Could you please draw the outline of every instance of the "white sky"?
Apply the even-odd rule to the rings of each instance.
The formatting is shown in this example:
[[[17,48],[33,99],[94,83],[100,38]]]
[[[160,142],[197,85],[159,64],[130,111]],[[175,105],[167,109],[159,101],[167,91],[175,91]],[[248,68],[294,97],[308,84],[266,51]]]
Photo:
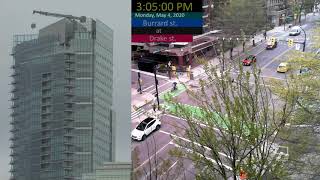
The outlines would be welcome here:
[[[12,46],[12,38],[14,34],[19,34],[36,33],[41,28],[58,20],[57,18],[31,14],[33,10],[39,10],[67,14],[71,14],[77,16],[85,16],[100,20],[106,24],[114,30],[114,62],[119,63],[117,74],[118,77],[117,82],[122,82],[114,86],[122,90],[121,95],[118,94],[117,107],[124,107],[120,103],[128,104],[117,113],[120,119],[126,119],[122,123],[121,127],[127,126],[131,128],[129,115],[130,109],[130,73],[129,69],[130,59],[130,45],[129,45],[131,29],[130,23],[131,13],[131,0],[44,0],[0,0],[0,16],[1,20],[0,47],[0,74],[1,80],[0,97],[3,101],[0,101],[0,140],[1,144],[0,149],[0,179],[4,180],[9,178],[9,157],[10,151],[9,147],[10,127],[9,123],[10,119],[9,113],[10,101],[9,103],[11,86],[9,85],[11,81],[10,75],[11,71],[9,67],[12,65],[12,57],[9,56]],[[117,146],[124,151],[117,155],[118,161],[126,161],[126,159],[130,159],[130,155],[123,155],[131,153],[129,137],[127,143]],[[37,26],[36,30],[31,30],[30,25],[34,22]],[[129,134],[120,134],[123,136],[129,136]]]

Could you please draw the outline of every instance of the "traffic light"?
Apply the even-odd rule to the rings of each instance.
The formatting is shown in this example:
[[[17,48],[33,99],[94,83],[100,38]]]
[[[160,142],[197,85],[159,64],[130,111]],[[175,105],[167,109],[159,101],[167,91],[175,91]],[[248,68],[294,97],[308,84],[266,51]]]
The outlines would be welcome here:
[[[277,38],[273,37],[271,39],[271,44],[274,45],[276,41],[276,39]]]
[[[291,47],[294,45],[294,40],[292,39],[288,39],[288,46]]]

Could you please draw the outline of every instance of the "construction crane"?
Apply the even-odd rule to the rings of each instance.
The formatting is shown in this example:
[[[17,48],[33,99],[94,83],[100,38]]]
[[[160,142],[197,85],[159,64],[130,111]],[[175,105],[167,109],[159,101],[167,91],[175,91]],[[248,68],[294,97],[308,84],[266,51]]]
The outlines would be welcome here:
[[[61,18],[66,18],[72,20],[78,20],[82,23],[86,22],[86,16],[82,16],[78,17],[70,15],[66,15],[62,14],[54,13],[39,11],[34,10],[33,13],[34,14],[38,14],[47,16],[51,16]]]

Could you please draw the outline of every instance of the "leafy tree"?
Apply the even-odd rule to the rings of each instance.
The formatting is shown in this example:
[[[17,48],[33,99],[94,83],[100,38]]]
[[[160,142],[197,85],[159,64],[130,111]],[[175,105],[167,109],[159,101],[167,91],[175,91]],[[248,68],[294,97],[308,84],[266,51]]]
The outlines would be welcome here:
[[[283,178],[286,174],[283,168],[284,156],[277,154],[277,147],[276,139],[280,130],[284,127],[292,112],[293,106],[293,100],[291,92],[288,92],[287,99],[281,102],[276,103],[270,89],[266,87],[263,80],[260,76],[260,70],[253,66],[252,72],[248,72],[244,71],[242,65],[238,63],[240,71],[238,75],[234,76],[229,68],[222,72],[215,67],[203,60],[205,72],[207,76],[207,80],[200,80],[200,89],[197,91],[189,89],[187,91],[190,96],[198,103],[200,109],[190,109],[190,107],[179,103],[169,97],[167,99],[170,113],[186,120],[189,125],[184,136],[189,141],[177,139],[176,142],[181,149],[176,149],[173,153],[176,157],[191,159],[194,163],[197,174],[197,179],[236,179],[242,169],[246,174],[249,179],[260,179],[264,177],[268,174],[272,174],[274,178]]]
[[[159,151],[158,150],[156,142],[153,135],[143,142],[139,142],[145,144],[147,148],[143,150],[147,152],[147,162],[145,166],[142,166],[142,163],[139,157],[142,152],[140,147],[135,147],[132,152],[132,163],[133,165],[132,180],[142,180],[140,179],[149,180],[160,180],[158,179],[165,180],[176,179],[183,171],[184,170],[183,165],[181,160],[179,160],[175,162],[173,158],[168,157],[170,158],[165,159],[158,156],[155,152]],[[172,171],[173,169],[172,167],[174,163],[177,163],[173,166],[175,166],[175,170],[174,174]]]
[[[290,122],[284,130],[280,134],[280,139],[291,149],[287,167],[292,177],[303,179],[320,179],[320,134],[319,128],[320,114],[320,95],[319,91],[320,87],[320,71],[319,56],[312,52],[302,52],[294,51],[287,57],[291,67],[291,73],[289,74],[285,83],[275,80],[271,81],[273,92],[277,94],[280,98],[284,98],[286,93],[289,91],[294,92],[295,96],[295,110],[291,117]],[[316,47],[319,46],[320,42],[319,38],[320,32],[319,28],[313,32]],[[310,71],[305,71],[307,67]],[[304,73],[300,73],[300,70],[304,71]]]
[[[211,19],[213,25],[215,29],[219,29],[223,31],[227,36],[232,37],[240,37],[243,30],[245,35],[250,36],[254,36],[256,32],[260,31],[260,30],[264,29],[267,22],[266,15],[266,2],[263,0],[234,0],[230,1],[220,0],[213,0],[213,7]]]

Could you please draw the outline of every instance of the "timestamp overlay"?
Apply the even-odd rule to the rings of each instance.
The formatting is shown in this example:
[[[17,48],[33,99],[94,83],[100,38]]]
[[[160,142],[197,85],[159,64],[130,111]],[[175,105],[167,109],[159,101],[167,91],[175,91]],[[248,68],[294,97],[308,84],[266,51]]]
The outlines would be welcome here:
[[[203,17],[202,0],[132,0],[132,42],[193,42],[193,35],[202,34],[203,30]]]

